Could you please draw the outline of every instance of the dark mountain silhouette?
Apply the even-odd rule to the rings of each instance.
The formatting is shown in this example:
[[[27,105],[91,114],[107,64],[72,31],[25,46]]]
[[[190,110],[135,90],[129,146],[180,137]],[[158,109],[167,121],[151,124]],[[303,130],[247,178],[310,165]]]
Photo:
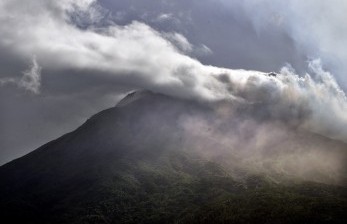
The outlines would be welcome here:
[[[178,121],[182,121],[182,117],[197,117],[205,119],[214,119],[214,106],[143,91],[130,94],[114,107],[103,111],[95,115],[74,131],[46,144],[29,154],[0,167],[0,207],[2,223],[342,223],[346,220],[347,198],[346,188],[343,181],[335,185],[288,177],[275,178],[282,173],[271,174],[253,172],[249,169],[243,169],[241,165],[229,166],[225,160],[238,162],[235,154],[221,154],[222,142],[210,144],[217,139],[207,139],[202,136],[192,139],[182,125],[178,125]],[[337,151],[347,150],[346,144],[309,133],[299,132],[294,135],[300,145],[318,144],[322,147]],[[207,156],[202,146],[216,148],[218,156]],[[207,127],[206,134],[210,131]]]

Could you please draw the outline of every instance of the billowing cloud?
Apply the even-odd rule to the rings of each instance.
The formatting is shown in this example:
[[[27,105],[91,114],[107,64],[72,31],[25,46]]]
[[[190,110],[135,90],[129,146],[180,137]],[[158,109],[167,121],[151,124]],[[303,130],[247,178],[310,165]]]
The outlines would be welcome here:
[[[235,70],[205,65],[187,54],[197,48],[182,33],[158,31],[142,22],[136,21],[123,25],[116,24],[108,18],[108,13],[94,0],[65,0],[61,1],[45,0],[5,0],[0,3],[0,47],[20,63],[31,59],[35,55],[32,68],[19,81],[21,87],[38,93],[40,85],[40,72],[42,67],[42,90],[45,85],[44,80],[46,75],[70,77],[77,73],[79,78],[77,82],[84,83],[84,77],[95,77],[99,83],[107,83],[107,94],[113,91],[113,86],[122,86],[132,89],[146,89],[177,97],[202,101],[226,101],[245,105],[250,108],[258,108],[253,115],[263,119],[269,117],[273,119],[288,120],[288,123],[294,123],[314,132],[345,141],[347,137],[347,117],[344,112],[347,108],[347,101],[344,93],[330,73],[323,70],[318,60],[310,62],[310,74],[297,75],[292,69],[285,68],[278,74],[268,74],[257,71]],[[286,17],[277,15],[268,17],[278,25],[286,22]],[[18,80],[13,77],[19,74],[7,74],[2,80]],[[205,52],[211,52],[207,46],[201,45]],[[166,13],[167,18],[160,19],[169,19],[174,15]],[[114,92],[119,93],[119,89],[114,87]]]
[[[1,23],[6,25],[1,27],[2,35],[1,45],[11,46],[11,50],[22,56],[36,55],[37,59],[44,69],[51,70],[73,69],[82,70],[96,70],[100,76],[110,74],[113,78],[136,87],[154,89],[162,89],[166,86],[173,91],[183,91],[185,95],[203,95],[203,97],[214,97],[210,89],[216,82],[203,74],[210,70],[197,61],[179,53],[177,49],[159,33],[148,26],[138,22],[125,26],[119,26],[115,25],[97,29],[90,28],[83,30],[71,24],[72,9],[80,13],[84,10],[89,10],[91,6],[85,1],[75,2],[52,3],[48,6],[56,10],[46,11],[45,4],[37,5],[35,12],[28,12],[24,14],[25,19],[18,14],[23,14],[20,8],[16,8],[16,1],[8,1],[2,6],[1,15]],[[185,48],[189,47],[189,43],[180,34],[173,34],[174,40],[181,46]],[[36,1],[32,1],[31,6],[35,7]],[[89,1],[90,5],[95,1]],[[30,5],[31,1],[25,3]]]

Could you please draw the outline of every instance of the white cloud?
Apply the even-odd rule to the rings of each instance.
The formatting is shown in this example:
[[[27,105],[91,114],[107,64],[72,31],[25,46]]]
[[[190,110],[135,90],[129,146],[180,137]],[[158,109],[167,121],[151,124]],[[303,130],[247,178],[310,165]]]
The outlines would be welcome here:
[[[23,72],[23,76],[20,78],[13,78],[9,77],[3,78],[0,79],[0,85],[13,84],[20,88],[22,88],[35,94],[39,94],[40,90],[41,82],[41,68],[38,64],[35,57],[33,57],[31,66],[28,70]]]
[[[163,34],[164,38],[166,38],[175,46],[180,50],[184,52],[184,53],[188,53],[192,51],[193,47],[190,43],[182,34],[176,33],[165,33]]]
[[[74,1],[70,0],[59,1],[47,0],[5,0],[0,3],[0,45],[21,57],[29,58],[35,54],[37,59],[29,72],[25,73],[20,86],[37,93],[40,81],[40,64],[48,71],[64,71],[68,69],[83,72],[92,72],[100,78],[105,77],[121,84],[135,88],[141,88],[179,97],[209,101],[218,100],[236,101],[248,105],[263,104],[273,118],[300,120],[306,128],[327,136],[343,140],[347,140],[347,116],[345,112],[347,108],[347,102],[343,92],[329,73],[325,72],[315,63],[311,64],[314,73],[318,73],[323,78],[315,80],[308,75],[303,79],[286,69],[276,76],[268,76],[264,73],[256,71],[233,70],[204,65],[181,52],[160,33],[145,24],[138,22],[134,22],[126,26],[112,25],[102,28],[90,27],[84,30],[77,27],[71,22],[71,17],[74,13],[81,14],[95,13],[95,1],[91,0]],[[173,41],[183,52],[191,50],[191,45],[185,37],[179,34],[171,34]]]
[[[41,68],[38,64],[35,58],[35,56],[32,61],[32,64],[30,69],[26,71],[23,72],[23,77],[19,80],[18,85],[18,86],[34,93],[37,94],[39,93],[41,82]]]
[[[198,56],[204,56],[213,54],[213,52],[210,48],[203,44],[200,46],[196,46],[194,49],[194,54]]]
[[[218,90],[218,82],[206,74],[213,68],[203,66],[200,62],[178,52],[174,46],[159,33],[143,23],[135,22],[126,26],[110,26],[106,28],[82,30],[70,23],[64,12],[70,13],[75,8],[81,6],[78,11],[89,9],[83,0],[80,6],[77,2],[64,1],[63,3],[49,1],[49,6],[57,10],[47,11],[47,6],[38,4],[32,0],[25,3],[37,9],[23,12],[23,7],[16,8],[20,1],[8,1],[0,8],[0,21],[2,25],[0,29],[2,36],[0,44],[4,46],[9,47],[19,55],[28,57],[33,54],[37,56],[37,61],[48,70],[70,69],[87,70],[96,70],[102,73],[111,74],[116,79],[134,86],[160,91],[166,90],[168,94],[177,94],[183,97],[191,96],[206,98],[215,98],[216,93],[213,89]],[[178,44],[186,50],[190,48],[189,43],[182,35],[174,35]]]
[[[156,20],[160,22],[172,19],[173,18],[173,14],[171,13],[163,13],[159,15],[158,15],[156,19]]]

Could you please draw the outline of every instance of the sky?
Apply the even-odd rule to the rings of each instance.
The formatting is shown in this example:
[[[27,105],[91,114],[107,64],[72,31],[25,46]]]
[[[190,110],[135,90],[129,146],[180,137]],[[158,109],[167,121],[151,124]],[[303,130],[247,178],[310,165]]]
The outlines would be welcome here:
[[[107,0],[1,0],[0,5],[0,164],[6,163],[35,149],[45,143],[75,129],[93,114],[113,106],[131,90],[145,89],[181,98],[203,101],[227,100],[249,103],[265,102],[274,117],[298,117],[303,113],[308,114],[302,125],[312,131],[340,141],[347,141],[347,103],[345,93],[347,89],[347,22],[347,2],[343,0],[309,0],[305,1],[257,0]],[[280,74],[274,77],[266,76],[270,71]]]

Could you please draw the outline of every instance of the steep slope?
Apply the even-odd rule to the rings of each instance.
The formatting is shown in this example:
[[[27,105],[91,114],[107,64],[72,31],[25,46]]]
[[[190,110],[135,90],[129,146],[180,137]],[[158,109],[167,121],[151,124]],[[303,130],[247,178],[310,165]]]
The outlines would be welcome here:
[[[129,95],[115,107],[101,112],[92,117],[79,128],[0,168],[0,207],[1,217],[9,223],[168,223],[181,222],[192,223],[231,222],[248,223],[257,221],[261,216],[264,223],[287,223],[303,221],[344,223],[347,198],[346,187],[307,182],[302,179],[286,177],[283,172],[271,173],[266,169],[262,172],[255,172],[237,161],[241,159],[221,141],[205,137],[211,130],[200,127],[193,133],[189,133],[191,118],[194,125],[204,120],[215,120],[216,106],[202,104],[185,100],[181,100],[149,92],[136,92]],[[338,152],[347,149],[345,145],[310,133],[299,132],[287,139],[288,143],[294,138],[299,140],[287,150],[299,147],[309,147],[318,143],[324,148]],[[278,153],[272,150],[271,155]],[[214,149],[209,152],[206,148]]]

